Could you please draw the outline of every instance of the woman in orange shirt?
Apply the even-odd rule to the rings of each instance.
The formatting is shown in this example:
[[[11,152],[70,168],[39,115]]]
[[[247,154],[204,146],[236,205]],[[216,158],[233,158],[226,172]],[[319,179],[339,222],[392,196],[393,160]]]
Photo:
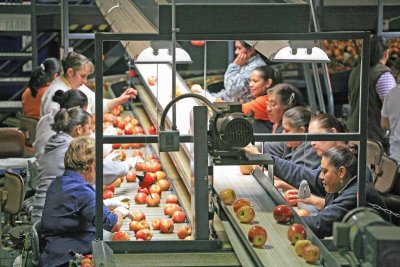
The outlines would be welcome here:
[[[23,93],[22,98],[22,102],[23,114],[28,117],[39,119],[40,117],[40,107],[41,99],[43,95],[46,91],[50,83],[61,74],[62,68],[60,62],[55,58],[47,58],[43,63],[33,70],[29,81],[28,86]]]
[[[254,118],[254,122],[253,126],[254,132],[261,133],[272,133],[272,123],[270,120],[266,104],[267,104],[268,100],[267,90],[276,84],[281,82],[281,75],[280,71],[273,68],[269,66],[260,66],[253,70],[250,75],[249,82],[250,93],[253,99],[252,101],[242,104],[242,110],[245,115],[253,114]]]

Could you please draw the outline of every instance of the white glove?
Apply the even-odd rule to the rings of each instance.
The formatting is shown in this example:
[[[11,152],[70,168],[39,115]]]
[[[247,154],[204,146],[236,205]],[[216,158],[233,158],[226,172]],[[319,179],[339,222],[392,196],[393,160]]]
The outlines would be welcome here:
[[[122,201],[127,200],[129,200],[130,199],[126,196],[117,196],[112,198],[103,200],[104,205],[108,207],[110,209],[115,209],[118,207],[122,207],[127,209],[129,208],[128,204],[127,204]]]
[[[124,163],[126,162],[127,166],[127,173],[130,170],[135,169],[136,164],[139,162],[143,162],[143,159],[137,156],[135,157],[131,157],[127,158],[127,159]]]
[[[117,134],[117,130],[116,128],[112,126],[108,126],[103,132],[104,135],[117,135],[118,133]]]
[[[216,101],[216,97],[215,97],[207,91],[201,88],[201,86],[197,84],[193,84],[195,85],[192,85],[191,90],[193,93],[204,96],[205,97],[211,102],[215,102]]]
[[[130,214],[129,210],[123,207],[119,206],[120,207],[117,207],[114,211],[120,212],[122,214],[123,218],[124,218],[129,215],[130,215]]]

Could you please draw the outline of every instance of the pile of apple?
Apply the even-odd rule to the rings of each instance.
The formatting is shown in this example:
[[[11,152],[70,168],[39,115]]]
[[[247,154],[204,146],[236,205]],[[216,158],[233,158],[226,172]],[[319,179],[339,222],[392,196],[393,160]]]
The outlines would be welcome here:
[[[95,265],[92,255],[93,254],[89,254],[85,255],[83,259],[81,261],[80,266],[83,267],[94,267]]]
[[[287,233],[287,236],[290,242],[294,247],[297,255],[302,256],[307,263],[314,263],[318,261],[320,256],[320,251],[319,247],[312,244],[310,240],[307,240],[307,233],[305,229],[302,225],[297,223],[294,223],[289,226]],[[277,205],[273,211],[273,216],[277,223],[281,223],[285,223],[284,224],[292,222],[293,218],[293,213],[290,207],[286,205]]]
[[[219,196],[222,202],[226,205],[233,205],[233,209],[236,215],[241,223],[251,223],[255,217],[255,212],[251,205],[250,201],[245,198],[240,198],[236,199],[236,194],[233,189],[225,189],[220,192]],[[259,248],[263,247],[267,240],[267,232],[265,228],[259,225],[251,227],[248,232],[248,239],[254,247]]]

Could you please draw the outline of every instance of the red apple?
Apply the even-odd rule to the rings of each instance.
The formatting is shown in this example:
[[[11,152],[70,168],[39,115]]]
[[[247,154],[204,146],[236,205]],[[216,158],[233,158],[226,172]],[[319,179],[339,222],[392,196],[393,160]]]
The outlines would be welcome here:
[[[124,130],[119,128],[117,128],[117,135],[123,136],[122,135],[124,134]]]
[[[309,211],[305,209],[299,209],[295,212],[301,217],[306,217],[311,215],[310,211]]]
[[[134,198],[135,203],[138,204],[146,204],[146,200],[147,194],[140,192],[142,193],[137,193]]]
[[[110,190],[105,190],[103,193],[103,199],[109,199],[113,197],[113,192]]]
[[[135,231],[137,229],[139,222],[137,221],[131,221],[129,224],[129,230],[131,231]]]
[[[155,207],[159,205],[160,203],[160,198],[159,194],[155,193],[152,193],[146,197],[146,200],[147,206],[151,207]]]
[[[150,231],[149,229],[143,229],[139,230],[136,234],[136,239],[148,240],[152,240],[151,239],[153,235]]]
[[[112,240],[115,241],[129,241],[130,239],[129,234],[123,231],[119,231],[115,233]]]
[[[236,199],[236,195],[233,189],[225,189],[221,191],[219,195],[223,203],[227,205],[231,205],[235,200]]]
[[[127,123],[131,122],[134,118],[135,117],[131,114],[125,114],[122,118],[122,120],[126,122]]]
[[[162,169],[161,164],[158,162],[152,161],[150,161],[146,163],[146,168],[147,166],[148,172],[150,172],[155,173],[155,172],[163,170]]]
[[[126,177],[126,181],[129,182],[136,182],[136,180],[137,176],[135,172],[131,171],[128,171]]]
[[[297,205],[297,201],[296,196],[297,196],[297,192],[290,190],[289,190],[285,192],[284,197],[287,202],[292,206],[296,206]]]
[[[191,231],[191,226],[189,225],[183,225],[178,228],[177,233],[179,239],[184,239],[189,236],[191,235],[192,229]]]
[[[124,149],[129,149],[130,148],[130,144],[124,143],[122,145],[121,143],[121,148]]]
[[[157,133],[157,128],[153,125],[151,126],[150,126],[148,130],[148,134],[152,135],[156,135]]]
[[[238,209],[243,206],[250,206],[251,204],[249,200],[244,198],[238,198],[240,199],[236,199],[233,203],[233,208],[236,213]]]
[[[124,130],[126,125],[126,122],[121,119],[117,119],[117,127],[122,130]]]
[[[152,226],[153,230],[160,230],[160,219],[154,219],[152,222]]]
[[[174,223],[181,223],[185,222],[186,218],[186,214],[184,212],[180,211],[179,212],[178,210],[173,212],[172,219]]]
[[[132,214],[131,220],[133,221],[137,221],[139,222],[146,219],[144,212],[143,212],[139,210],[134,210],[133,209]]]
[[[141,126],[137,125],[135,127],[134,125],[133,131],[135,135],[139,135],[144,134],[144,130]],[[134,122],[135,121],[131,122],[134,123]],[[142,144],[141,142],[140,145]]]
[[[241,223],[248,223],[252,221],[254,219],[255,215],[255,211],[249,206],[242,206],[237,210],[236,214],[239,219]]]
[[[149,86],[153,86],[156,85],[157,81],[157,78],[154,76],[149,76],[147,80],[149,85]]]
[[[165,179],[166,177],[165,173],[162,171],[157,171],[155,172],[156,176],[156,180],[158,181],[162,179]]]
[[[307,239],[303,240],[298,240],[295,244],[295,251],[298,256],[302,256],[303,250],[305,246],[310,245],[312,244],[310,240],[306,240]]]
[[[137,191],[139,193],[145,193],[147,195],[151,194],[150,193],[149,189],[145,187],[139,187]]]
[[[174,224],[172,220],[168,219],[161,219],[160,222],[160,233],[172,233],[174,229]]]
[[[161,179],[163,180],[159,180],[156,184],[160,187],[161,191],[165,191],[169,190],[170,186],[170,181],[166,179]]]
[[[167,195],[166,198],[166,203],[175,204],[179,203],[178,202],[177,196],[175,195],[174,195],[170,194],[172,195]]]
[[[279,223],[285,223],[291,221],[293,217],[293,214],[291,208],[290,208],[286,205],[279,205],[274,208],[273,213],[274,219]]]
[[[119,107],[115,107],[111,112],[113,115],[118,116],[121,114],[121,111]]]
[[[112,144],[112,148],[115,150],[120,148],[121,146],[121,144],[117,143],[119,144]]]
[[[302,254],[302,256],[307,263],[314,263],[318,261],[320,257],[320,248],[317,246],[311,244],[304,247]]]
[[[198,46],[199,47],[204,46],[205,42],[206,41],[198,40],[192,40],[191,43],[193,46]]]
[[[304,228],[301,224],[295,223],[289,227],[287,234],[288,238],[292,245],[296,245],[294,244],[299,240],[303,240],[307,238],[307,234]]]
[[[157,183],[155,183],[151,185],[149,189],[150,193],[156,193],[160,195],[161,196],[162,189],[161,188]]]
[[[104,186],[104,190],[109,190],[113,192],[114,194],[115,190],[115,187],[111,184],[109,185]]]
[[[267,240],[267,232],[265,228],[261,226],[258,225],[256,226],[251,227],[248,233],[248,237],[249,241],[254,245],[252,246],[259,248],[263,246]]]
[[[139,230],[146,229],[150,229],[150,227],[148,223],[146,222],[148,221],[143,220],[139,222],[135,221],[131,221],[129,225],[129,229],[135,232],[136,234]]]
[[[143,155],[142,151],[138,149],[134,149],[132,153],[132,157],[139,157],[143,159]]]
[[[127,123],[124,128],[124,131],[125,135],[132,135],[134,132],[133,126],[134,127],[131,123]]]

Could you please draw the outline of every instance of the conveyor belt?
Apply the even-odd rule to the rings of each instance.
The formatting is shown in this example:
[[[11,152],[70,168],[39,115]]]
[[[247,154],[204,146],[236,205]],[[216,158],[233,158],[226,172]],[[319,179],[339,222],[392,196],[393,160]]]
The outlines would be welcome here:
[[[247,234],[249,229],[254,225],[261,225],[266,228],[268,235],[268,240],[262,249],[254,249],[255,253],[264,266],[319,266],[307,264],[302,258],[297,256],[293,247],[287,238],[287,233],[288,225],[277,224],[274,219],[272,213],[273,209],[276,205],[252,175],[242,175],[239,170],[239,166],[219,166],[214,168],[214,186],[217,192],[219,192],[226,188],[231,188],[235,190],[237,198],[246,198],[250,200],[255,211],[256,215],[253,223],[247,224],[240,223],[233,210],[233,206],[225,206],[229,217],[233,219],[232,223],[237,226],[240,231],[239,235],[242,235],[242,241],[250,244],[247,240]]]

